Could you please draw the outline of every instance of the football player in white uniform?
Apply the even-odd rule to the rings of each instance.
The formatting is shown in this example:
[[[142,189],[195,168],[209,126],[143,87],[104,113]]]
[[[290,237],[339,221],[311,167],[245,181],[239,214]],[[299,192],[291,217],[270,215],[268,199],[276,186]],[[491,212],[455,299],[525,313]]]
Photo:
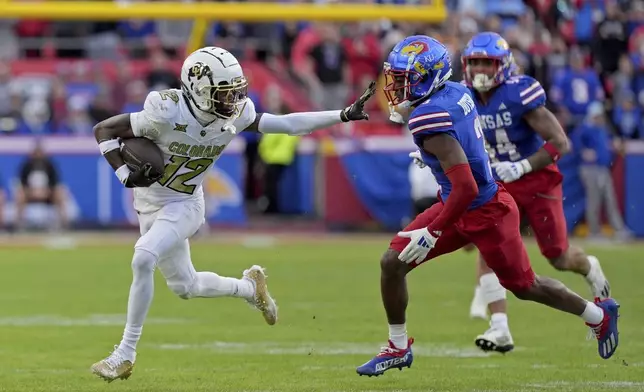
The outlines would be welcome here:
[[[363,104],[374,94],[375,82],[350,106],[342,110],[273,115],[266,113],[256,113],[253,102],[247,98],[247,82],[236,58],[226,50],[216,47],[205,47],[194,52],[186,58],[181,71],[181,89],[150,92],[146,100],[142,112],[117,115],[96,125],[94,129],[99,148],[124,186],[134,188],[134,207],[138,214],[141,236],[135,244],[132,262],[133,280],[129,295],[126,326],[121,342],[108,357],[91,366],[92,372],[108,381],[129,378],[136,358],[136,346],[142,332],[142,327],[153,297],[153,272],[157,266],[165,278],[169,288],[181,298],[234,296],[245,299],[262,313],[266,322],[271,326],[277,322],[277,308],[267,289],[265,271],[257,265],[245,270],[241,279],[220,276],[212,272],[197,272],[192,264],[188,240],[204,222],[204,200],[202,184],[206,172],[217,159],[236,134],[244,130],[257,130],[263,133],[281,133],[293,135],[304,135],[342,122],[368,120]],[[166,164],[164,173],[153,173],[150,166],[146,165],[136,170],[130,170],[121,156],[119,139],[145,137],[154,141],[164,154]]]

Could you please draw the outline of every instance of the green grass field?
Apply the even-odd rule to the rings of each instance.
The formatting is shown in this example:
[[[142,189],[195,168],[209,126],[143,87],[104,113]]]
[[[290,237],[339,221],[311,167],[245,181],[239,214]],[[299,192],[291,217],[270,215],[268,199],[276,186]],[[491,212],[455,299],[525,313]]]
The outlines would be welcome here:
[[[374,356],[387,338],[387,327],[379,296],[379,257],[387,244],[387,238],[302,241],[261,248],[245,247],[237,243],[219,244],[197,242],[193,247],[193,259],[198,269],[211,269],[223,275],[239,276],[242,270],[255,263],[267,266],[271,291],[280,305],[280,319],[275,327],[265,325],[260,314],[238,299],[197,299],[186,301],[173,296],[157,272],[155,299],[139,347],[135,372],[129,380],[108,384],[91,375],[89,365],[107,355],[121,337],[131,275],[129,267],[133,237],[129,243],[62,250],[46,249],[39,246],[0,247],[0,391],[283,391],[287,392],[392,391],[488,391],[644,391],[644,303],[642,245],[617,246],[590,249],[602,262],[621,306],[621,345],[612,360],[599,359],[595,341],[585,341],[587,331],[580,319],[510,298],[510,323],[517,348],[510,355],[485,355],[474,347],[474,337],[486,329],[486,322],[468,319],[469,304],[473,291],[475,254],[457,252],[420,268],[410,275],[409,334],[416,339],[413,368],[389,372],[378,378],[357,377],[354,368]],[[560,278],[572,288],[587,296],[587,288],[582,277],[553,271],[530,245],[536,271]]]

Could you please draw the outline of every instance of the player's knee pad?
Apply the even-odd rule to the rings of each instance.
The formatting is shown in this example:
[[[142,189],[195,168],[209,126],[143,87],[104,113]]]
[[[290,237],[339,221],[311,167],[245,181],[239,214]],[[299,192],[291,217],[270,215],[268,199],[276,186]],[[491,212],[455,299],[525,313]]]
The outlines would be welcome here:
[[[182,299],[188,299],[193,298],[192,290],[193,286],[197,283],[195,279],[190,280],[186,279],[182,279],[168,279],[166,283],[169,289],[175,294]]]
[[[185,300],[192,298],[192,296],[190,293],[190,289],[185,284],[174,282],[175,283],[167,282],[167,285],[170,290],[180,298],[183,299],[187,299]]]
[[[481,296],[484,302],[488,304],[502,300],[506,300],[506,290],[501,284],[496,274],[492,273],[488,273],[481,276],[479,281],[480,285],[480,290]]]
[[[144,249],[136,248],[134,254],[132,261],[132,269],[134,274],[153,274],[156,265],[157,259],[156,255]]]

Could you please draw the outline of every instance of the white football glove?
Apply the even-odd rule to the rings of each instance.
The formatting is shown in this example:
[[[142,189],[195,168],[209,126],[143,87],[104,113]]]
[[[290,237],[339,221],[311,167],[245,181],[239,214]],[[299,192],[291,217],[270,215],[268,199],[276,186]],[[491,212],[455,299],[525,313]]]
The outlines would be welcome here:
[[[418,167],[422,169],[426,167],[427,165],[423,162],[421,154],[419,150],[417,150],[417,151],[409,153],[409,156]]]
[[[526,174],[532,171],[532,167],[526,158],[522,160],[517,162],[496,162],[491,165],[495,170],[499,178],[505,183],[510,183],[517,180]]]
[[[423,228],[414,230],[398,232],[398,236],[410,239],[410,242],[399,255],[398,259],[408,264],[415,262],[421,263],[427,256],[430,250],[434,247],[440,233],[430,233],[427,228]]]

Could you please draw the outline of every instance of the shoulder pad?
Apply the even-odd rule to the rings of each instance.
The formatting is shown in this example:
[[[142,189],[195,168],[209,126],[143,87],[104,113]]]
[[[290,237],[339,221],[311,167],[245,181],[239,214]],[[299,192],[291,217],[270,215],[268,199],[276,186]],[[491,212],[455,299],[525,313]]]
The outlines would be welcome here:
[[[514,103],[522,107],[533,108],[545,104],[546,96],[545,90],[537,80],[527,75],[517,75],[512,77],[505,82],[508,96]]]
[[[437,105],[427,104],[423,104],[418,107],[412,112],[408,121],[408,127],[412,134],[417,134],[423,132],[440,132],[453,127],[451,115],[446,108],[443,108]]]
[[[239,117],[235,120],[234,124],[237,129],[241,131],[249,127],[255,120],[257,115],[253,101],[249,97]]]
[[[170,90],[154,91],[149,93],[144,104],[144,110],[147,116],[154,121],[161,122],[171,120],[177,115],[179,108],[180,93],[176,90]]]

